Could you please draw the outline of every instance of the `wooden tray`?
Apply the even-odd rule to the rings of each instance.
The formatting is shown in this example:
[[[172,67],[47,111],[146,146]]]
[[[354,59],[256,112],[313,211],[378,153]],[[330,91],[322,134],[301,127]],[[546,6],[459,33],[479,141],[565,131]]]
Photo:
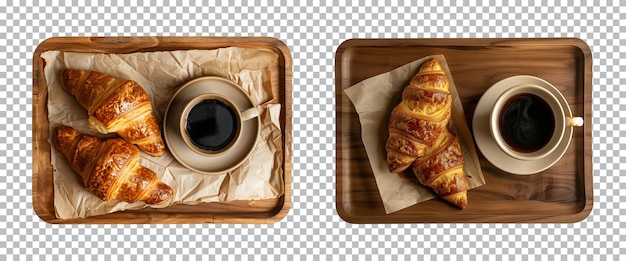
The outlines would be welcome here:
[[[33,59],[33,207],[38,216],[43,220],[50,223],[276,223],[286,216],[291,206],[292,163],[291,159],[292,129],[292,58],[288,47],[277,39],[265,37],[239,37],[235,38],[219,37],[62,37],[48,39],[41,43],[35,51]],[[79,219],[57,219],[54,210],[53,198],[52,167],[50,161],[50,145],[47,140],[49,135],[47,113],[47,89],[43,71],[45,65],[40,53],[51,50],[98,53],[122,53],[202,49],[213,49],[232,46],[261,49],[274,52],[279,55],[279,62],[276,71],[280,71],[279,80],[281,111],[281,126],[283,137],[285,194],[277,199],[215,203],[205,203],[198,205],[177,205],[161,209],[148,208],[136,211],[127,211]]]
[[[336,205],[339,215],[349,223],[428,223],[443,222],[466,223],[514,223],[577,222],[588,216],[592,209],[593,200],[592,165],[592,61],[590,48],[580,39],[352,39],[341,44],[336,53],[337,149],[337,190]],[[386,215],[361,138],[360,122],[351,102],[344,92],[345,89],[365,79],[388,71],[425,56],[442,53],[446,58],[466,113],[466,118],[471,130],[473,112],[480,97],[491,85],[506,77],[523,74],[532,75],[545,79],[560,89],[570,104],[573,114],[584,115],[585,124],[584,128],[575,128],[571,144],[563,158],[552,167],[535,175],[523,176],[506,173],[494,167],[479,153],[480,162],[487,185],[468,191],[469,205],[465,210],[457,210],[438,198]]]

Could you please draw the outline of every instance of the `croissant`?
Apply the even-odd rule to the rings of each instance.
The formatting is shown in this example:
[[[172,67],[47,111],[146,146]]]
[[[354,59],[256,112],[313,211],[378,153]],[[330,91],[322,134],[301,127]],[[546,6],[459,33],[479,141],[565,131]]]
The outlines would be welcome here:
[[[445,128],[450,118],[452,99],[448,90],[449,86],[448,77],[437,60],[433,59],[424,63],[417,74],[411,80],[409,85],[404,88],[402,95],[402,100],[393,110],[390,117],[388,127],[389,134],[386,145],[387,157],[386,162],[390,171],[395,174],[404,171],[418,158],[423,157],[426,149],[432,145]]]
[[[150,98],[145,91],[137,82],[130,80],[121,80],[99,72],[66,69],[61,72],[62,80],[62,85],[65,91],[72,94],[82,106],[88,111],[90,127],[101,134],[116,133],[126,140],[136,145],[143,151],[153,156],[162,156],[165,151],[165,146],[161,135],[161,131],[156,119],[152,113],[152,106]]]
[[[55,142],[58,150],[66,157],[71,168],[80,175],[87,190],[103,200],[117,199],[129,202],[143,201],[148,204],[155,204],[162,203],[171,198],[174,190],[158,179],[153,171],[139,164],[139,149],[127,141],[119,138],[110,139],[102,141],[96,137],[85,134],[81,134],[74,128],[67,126],[61,126],[56,129]]]
[[[422,185],[432,188],[435,193],[458,208],[462,209],[467,206],[467,197],[468,183],[463,170],[464,158],[457,138],[453,130],[454,127],[450,124],[448,128],[439,136],[432,146],[428,148],[425,156],[416,160],[411,167],[413,173]]]
[[[386,146],[388,168],[393,173],[399,173],[410,167],[413,173],[421,184],[431,188],[435,193],[455,206],[462,209],[467,206],[467,194],[468,184],[463,169],[464,160],[455,130],[450,120],[451,114],[452,99],[449,89],[449,80],[441,65],[435,58],[424,63],[405,89],[402,94],[402,101],[392,111],[388,125],[389,133]]]

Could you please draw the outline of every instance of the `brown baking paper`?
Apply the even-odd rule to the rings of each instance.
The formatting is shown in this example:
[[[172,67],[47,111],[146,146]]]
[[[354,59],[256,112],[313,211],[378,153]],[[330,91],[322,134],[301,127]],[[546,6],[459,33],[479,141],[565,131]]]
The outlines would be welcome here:
[[[171,201],[167,204],[151,206],[157,208],[178,204],[189,204],[193,205],[206,202],[241,200],[256,200],[280,197],[284,192],[284,185],[282,173],[283,166],[282,135],[280,128],[280,112],[281,106],[278,102],[277,85],[278,72],[271,71],[278,67],[278,55],[272,52],[245,48],[231,47],[212,50],[195,50],[117,54],[78,53],[55,51],[47,51],[40,56],[47,62],[44,70],[48,89],[48,117],[50,124],[50,138],[56,127],[62,124],[71,126],[83,133],[87,133],[101,138],[115,137],[115,134],[103,135],[92,132],[88,126],[86,110],[79,105],[75,98],[63,90],[60,83],[60,71],[65,68],[99,71],[120,79],[131,79],[137,81],[146,91],[152,99],[154,112],[161,123],[169,101],[177,89],[186,82],[197,77],[210,75],[224,77],[237,83],[248,92],[259,107],[261,123],[260,137],[250,157],[243,165],[229,173],[214,175],[205,175],[191,171],[176,161],[168,150],[163,157],[153,157],[145,153],[141,152],[141,164],[156,172],[158,177],[173,188],[175,192]],[[117,200],[103,201],[96,197],[85,189],[80,178],[69,166],[65,157],[56,150],[54,143],[50,140],[52,149],[51,153],[53,169],[55,211],[58,218],[79,218],[125,210],[145,208],[149,206],[142,202],[129,203]]]
[[[389,72],[369,78],[350,87],[345,92],[354,105],[361,123],[362,138],[385,209],[387,214],[398,211],[421,202],[437,197],[431,190],[411,179],[389,172],[386,163],[386,155],[385,146],[388,135],[387,122],[392,109],[400,102],[402,90],[407,86],[411,79],[419,70],[422,63],[430,59],[435,58],[439,60],[444,71],[451,76],[447,63],[443,55],[432,55],[420,59],[397,68]],[[452,120],[457,131],[465,162],[464,169],[469,185],[471,189],[485,184],[473,140],[465,119],[465,114],[452,77],[450,77],[450,91],[453,97]],[[471,196],[468,196],[468,205],[471,205]]]

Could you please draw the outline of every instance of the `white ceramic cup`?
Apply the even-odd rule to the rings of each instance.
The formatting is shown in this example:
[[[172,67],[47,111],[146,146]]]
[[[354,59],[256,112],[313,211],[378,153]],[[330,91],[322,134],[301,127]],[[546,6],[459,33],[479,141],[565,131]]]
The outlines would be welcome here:
[[[184,108],[180,122],[180,132],[183,140],[188,147],[195,152],[201,155],[208,156],[218,156],[223,154],[230,149],[237,143],[241,136],[243,123],[248,120],[253,119],[259,116],[258,110],[255,106],[248,108],[240,108],[230,99],[222,95],[214,93],[207,93],[198,96],[190,101]],[[203,102],[212,100],[216,100],[222,103],[231,109],[234,117],[234,135],[226,145],[218,149],[208,149],[194,142],[188,130],[188,122],[189,114],[195,106]],[[211,128],[200,128],[193,131],[199,132],[206,131],[210,131]],[[217,121],[212,124],[227,124],[225,123]]]
[[[583,118],[565,114],[570,111],[568,103],[562,104],[554,94],[562,95],[556,88],[552,92],[545,88],[554,88],[528,84],[522,84],[511,88],[504,92],[497,98],[489,119],[489,127],[492,137],[503,152],[516,159],[531,161],[541,159],[551,154],[563,141],[566,128],[583,125]],[[513,141],[525,140],[524,136],[537,137],[538,135],[542,137],[541,142],[535,142],[534,146],[524,147]],[[527,99],[534,99],[534,107],[532,115],[524,104],[533,104]],[[538,101],[537,97],[545,102]],[[537,110],[544,113],[536,113]],[[553,128],[549,125],[553,122]],[[549,118],[554,117],[552,122]],[[508,124],[506,128],[502,126]],[[513,136],[519,138],[510,138]],[[544,108],[541,110],[536,108]],[[515,135],[511,135],[514,131]]]

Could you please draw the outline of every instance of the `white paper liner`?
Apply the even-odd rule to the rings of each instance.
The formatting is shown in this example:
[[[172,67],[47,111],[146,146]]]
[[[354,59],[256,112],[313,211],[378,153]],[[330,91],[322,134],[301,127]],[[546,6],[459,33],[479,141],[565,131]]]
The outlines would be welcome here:
[[[358,83],[345,90],[345,92],[354,105],[361,124],[362,140],[387,214],[395,212],[436,197],[433,191],[418,183],[413,179],[405,178],[390,172],[387,167],[385,146],[388,135],[388,118],[393,108],[400,102],[402,91],[419,69],[422,63],[433,58],[439,60],[443,69],[450,77],[450,91],[453,97],[452,120],[456,128],[465,161],[464,168],[470,189],[483,185],[485,182],[470,131],[466,122],[462,104],[458,95],[456,87],[444,56],[440,55],[431,55],[399,67],[389,72],[374,76]],[[471,197],[468,197],[468,205],[471,205]]]
[[[198,204],[204,202],[269,199],[278,197],[284,194],[282,136],[280,128],[280,113],[281,107],[273,93],[272,78],[278,74],[272,69],[277,67],[278,55],[272,52],[245,48],[230,47],[211,50],[193,50],[120,54],[76,53],[72,52],[50,51],[45,52],[40,56],[47,62],[44,69],[48,90],[48,119],[50,123],[50,138],[54,133],[55,128],[60,125],[72,126],[82,133],[90,134],[102,138],[116,137],[116,134],[102,135],[89,130],[86,110],[80,106],[74,97],[62,89],[60,82],[60,70],[67,68],[98,71],[120,79],[131,79],[137,81],[146,91],[152,99],[154,111],[158,121],[161,122],[171,96],[185,82],[198,77],[211,75],[227,78],[237,83],[249,93],[260,109],[261,128],[260,137],[249,159],[232,172],[219,175],[205,175],[194,172],[184,167],[174,159],[168,150],[163,157],[153,157],[145,153],[141,152],[141,164],[154,171],[161,180],[171,186],[175,192],[172,199],[167,204],[157,205],[150,207],[165,207],[177,204]],[[54,204],[57,217],[61,219],[72,218],[79,218],[125,210],[140,209],[149,206],[142,202],[129,203],[117,200],[103,201],[87,191],[84,187],[80,178],[69,166],[64,156],[58,153],[53,142],[49,140],[52,145],[51,160],[53,167]]]

